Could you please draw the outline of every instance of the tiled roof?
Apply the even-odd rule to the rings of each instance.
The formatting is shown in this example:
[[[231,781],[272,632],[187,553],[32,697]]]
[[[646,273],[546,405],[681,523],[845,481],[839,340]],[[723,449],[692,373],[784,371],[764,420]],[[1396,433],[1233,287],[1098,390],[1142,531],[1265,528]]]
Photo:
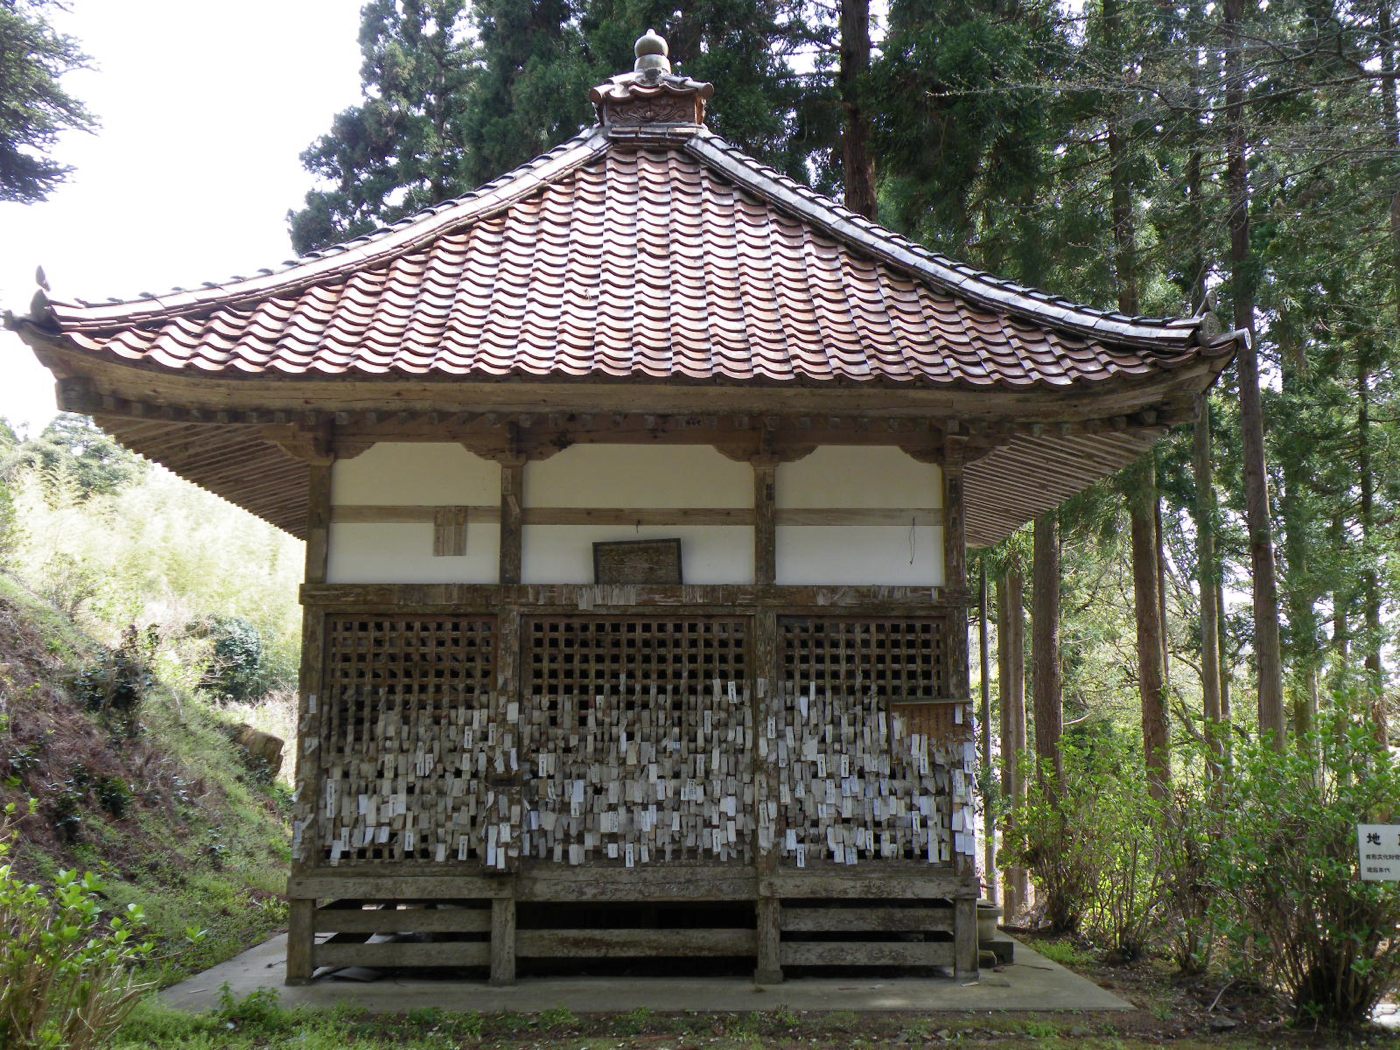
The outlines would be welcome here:
[[[593,129],[490,184],[376,233],[254,276],[132,302],[50,302],[39,324],[55,327],[75,346],[95,355],[188,372],[301,376],[624,377],[704,380],[917,382],[972,387],[1063,387],[1149,374],[1198,360],[1202,352],[1228,358],[1232,346],[1199,347],[1201,319],[1163,321],[1099,312],[1005,282],[935,255],[766,168],[699,126]]]

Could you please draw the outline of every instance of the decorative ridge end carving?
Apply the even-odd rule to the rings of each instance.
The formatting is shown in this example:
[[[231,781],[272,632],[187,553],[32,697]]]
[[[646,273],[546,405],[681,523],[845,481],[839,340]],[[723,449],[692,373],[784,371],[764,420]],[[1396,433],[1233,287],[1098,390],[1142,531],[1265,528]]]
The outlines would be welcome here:
[[[633,71],[617,75],[592,89],[589,96],[597,111],[599,121],[604,127],[685,126],[697,127],[704,123],[706,102],[714,93],[714,86],[671,71],[666,41],[649,29],[637,42],[634,50],[637,60]]]

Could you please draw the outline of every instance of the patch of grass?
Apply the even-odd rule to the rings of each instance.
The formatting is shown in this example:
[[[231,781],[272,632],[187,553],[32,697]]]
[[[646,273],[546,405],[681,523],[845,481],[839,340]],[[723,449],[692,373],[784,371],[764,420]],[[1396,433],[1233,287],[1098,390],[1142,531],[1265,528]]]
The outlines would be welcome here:
[[[640,1007],[617,1018],[613,1026],[614,1030],[620,1034],[627,1035],[637,1035],[646,1032],[652,1028],[656,1020],[654,1013],[649,1009]]]
[[[566,1008],[553,1008],[540,1013],[537,1018],[538,1027],[550,1030],[567,1030],[577,1028],[579,1024],[579,1019],[574,1013]]]
[[[1067,967],[1084,967],[1093,963],[1093,957],[1069,940],[1046,940],[1034,942],[1032,946],[1035,951],[1047,959]]]

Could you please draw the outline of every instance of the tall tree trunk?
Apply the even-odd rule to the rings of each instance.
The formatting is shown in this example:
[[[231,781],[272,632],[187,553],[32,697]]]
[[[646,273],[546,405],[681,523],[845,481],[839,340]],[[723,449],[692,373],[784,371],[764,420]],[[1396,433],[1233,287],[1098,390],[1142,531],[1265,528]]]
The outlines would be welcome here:
[[[839,0],[840,60],[837,81],[844,121],[842,132],[842,157],[846,208],[873,220],[877,219],[877,204],[874,161],[870,146],[870,118],[862,103],[863,82],[871,66],[870,0]]]
[[[1209,771],[1213,782],[1219,783],[1224,764],[1224,748],[1228,730],[1225,724],[1221,690],[1221,656],[1219,636],[1218,573],[1215,548],[1216,522],[1216,502],[1213,484],[1211,443],[1211,424],[1208,399],[1202,394],[1198,406],[1198,415],[1194,425],[1193,462],[1196,502],[1197,558],[1197,578],[1200,600],[1201,681],[1206,735],[1212,758]]]
[[[1374,527],[1374,481],[1370,471],[1369,360],[1364,347],[1357,367],[1367,369],[1359,375],[1359,386],[1363,392],[1361,410],[1365,411],[1365,426],[1360,435],[1360,444],[1366,455],[1368,462],[1361,472],[1363,542],[1366,548],[1367,570],[1363,585],[1365,589],[1364,606],[1368,635],[1366,670],[1373,692],[1372,710],[1376,733],[1383,745],[1390,744],[1384,693],[1385,675],[1382,662],[1381,601],[1377,562],[1378,554],[1372,546],[1371,531]],[[1396,75],[1397,60],[1391,0],[1378,0],[1378,20],[1381,66],[1384,73],[1385,106],[1384,117],[1391,145],[1400,149],[1400,87]],[[1392,292],[1396,323],[1400,325],[1400,189],[1391,198],[1390,217]]]
[[[1230,243],[1230,286],[1234,302],[1234,326],[1247,334],[1237,356],[1240,396],[1242,446],[1253,587],[1254,637],[1260,735],[1279,750],[1285,743],[1279,604],[1264,443],[1264,424],[1255,333],[1255,283],[1250,243],[1250,195],[1248,175],[1248,135],[1246,125],[1246,73],[1243,60],[1244,35],[1242,25],[1248,0],[1225,0],[1223,10],[1228,216]]]
[[[995,842],[996,826],[992,754],[990,667],[988,617],[989,609],[987,569],[983,561],[979,576],[979,662],[980,708],[979,715],[981,775],[981,790],[984,814],[983,842],[984,846],[984,871],[987,899],[994,904],[998,902],[998,882],[995,864]]]
[[[1379,575],[1377,564],[1379,553],[1374,542],[1375,524],[1375,480],[1373,476],[1371,423],[1370,419],[1371,375],[1368,351],[1361,347],[1357,357],[1357,461],[1359,496],[1359,519],[1363,565],[1360,575],[1362,610],[1365,626],[1364,659],[1366,689],[1376,735],[1383,742],[1388,743],[1388,728],[1385,709],[1384,686],[1385,678],[1382,656],[1383,632]]]
[[[1155,797],[1164,797],[1170,778],[1169,747],[1165,700],[1165,638],[1161,535],[1153,455],[1149,454],[1127,473],[1138,653],[1139,683],[1145,758],[1150,788]],[[1106,121],[1118,310],[1130,316],[1140,313],[1135,223],[1128,166],[1130,159],[1123,138],[1119,103],[1115,97]],[[1119,49],[1122,45],[1119,0],[1102,0],[1104,46],[1114,64],[1114,76],[1121,75],[1122,65]]]
[[[1204,722],[1208,746],[1212,756],[1207,772],[1214,784],[1221,785],[1228,737],[1228,684],[1223,663],[1223,622],[1221,575],[1216,551],[1217,501],[1213,479],[1212,430],[1209,398],[1204,394],[1199,398],[1193,432],[1193,471],[1197,544],[1197,581],[1200,605],[1200,656]],[[1204,204],[1203,145],[1205,130],[1199,115],[1190,128],[1191,142],[1187,157],[1185,185],[1192,243],[1186,286],[1193,315],[1207,308],[1209,262],[1206,249],[1207,216]],[[1192,89],[1198,108],[1204,108],[1203,74],[1198,63],[1191,63]],[[1197,33],[1205,18],[1200,3],[1192,4],[1188,23]]]
[[[1168,725],[1163,674],[1158,563],[1156,548],[1157,534],[1155,522],[1157,499],[1154,457],[1149,453],[1127,472],[1137,637],[1138,670],[1145,763],[1149,789],[1155,798],[1164,798],[1171,780]]]
[[[1350,617],[1352,596],[1340,577],[1331,594],[1333,613],[1331,644],[1333,655],[1332,689],[1339,691],[1345,689],[1350,682],[1351,638],[1351,624]],[[1329,528],[1329,541],[1333,551],[1345,550],[1347,542],[1346,526],[1342,511],[1338,509],[1334,513]]]
[[[1229,635],[1226,611],[1223,563],[1217,553],[1216,565],[1215,589],[1216,593],[1215,606],[1218,612],[1218,647],[1220,655],[1220,687],[1221,723],[1225,731],[1224,742],[1226,767],[1230,765],[1233,721],[1232,714],[1232,662],[1227,656],[1229,649]]]
[[[1285,595],[1291,628],[1293,677],[1296,683],[1292,698],[1292,719],[1296,745],[1300,750],[1307,749],[1306,737],[1314,729],[1318,700],[1317,676],[1321,653],[1318,642],[1317,601],[1320,596],[1310,573],[1311,517],[1303,503],[1304,478],[1307,469],[1306,454],[1293,442],[1281,448],[1282,487],[1280,491],[1279,504],[1287,569]],[[1276,324],[1282,360],[1284,389],[1296,398],[1299,386],[1307,382],[1309,374],[1306,352],[1293,330],[1291,319],[1285,313]]]
[[[1027,781],[1021,758],[1027,747],[1027,725],[1025,695],[1025,640],[1023,581],[1021,568],[1013,563],[1007,567],[998,582],[998,641],[1001,723],[1002,793],[1008,804],[1012,820],[1021,812],[1025,804]],[[1028,905],[1029,886],[1028,873],[1025,868],[1010,868],[1005,873],[1004,894],[1005,916],[1009,922]]]
[[[1048,785],[1050,797],[1057,797],[1064,770],[1061,742],[1063,727],[1062,692],[1062,674],[1060,654],[1060,557],[1057,512],[1051,511],[1037,518],[1034,525],[1032,638],[1033,680],[1033,700],[1036,754],[1038,761],[1037,776],[1043,778],[1047,764],[1051,769],[1052,783]]]
[[[1170,690],[1170,656],[1167,584],[1168,578],[1168,565],[1162,513],[1163,501],[1159,491],[1153,507],[1154,549],[1156,561],[1158,606],[1157,612],[1159,629],[1161,669],[1164,695]]]

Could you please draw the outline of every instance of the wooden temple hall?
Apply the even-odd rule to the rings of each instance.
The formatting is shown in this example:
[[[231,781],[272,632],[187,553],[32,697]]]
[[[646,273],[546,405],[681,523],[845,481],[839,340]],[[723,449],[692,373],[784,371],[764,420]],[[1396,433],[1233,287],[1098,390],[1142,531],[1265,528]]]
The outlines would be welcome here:
[[[1235,349],[1205,318],[1155,320],[1090,309],[962,266],[860,217],[738,151],[704,124],[714,87],[671,72],[663,40],[640,39],[636,68],[592,90],[598,123],[500,179],[371,234],[257,274],[131,301],[90,302],[37,295],[30,315],[8,320],[55,375],[62,409],[88,414],[124,445],[306,541],[305,614],[287,981],[343,966],[452,968],[500,981],[582,960],[596,971],[626,959],[662,957],[753,972],[762,983],[828,966],[977,968],[973,713],[969,697],[966,549],[989,544],[1139,456],[1194,407]]]

